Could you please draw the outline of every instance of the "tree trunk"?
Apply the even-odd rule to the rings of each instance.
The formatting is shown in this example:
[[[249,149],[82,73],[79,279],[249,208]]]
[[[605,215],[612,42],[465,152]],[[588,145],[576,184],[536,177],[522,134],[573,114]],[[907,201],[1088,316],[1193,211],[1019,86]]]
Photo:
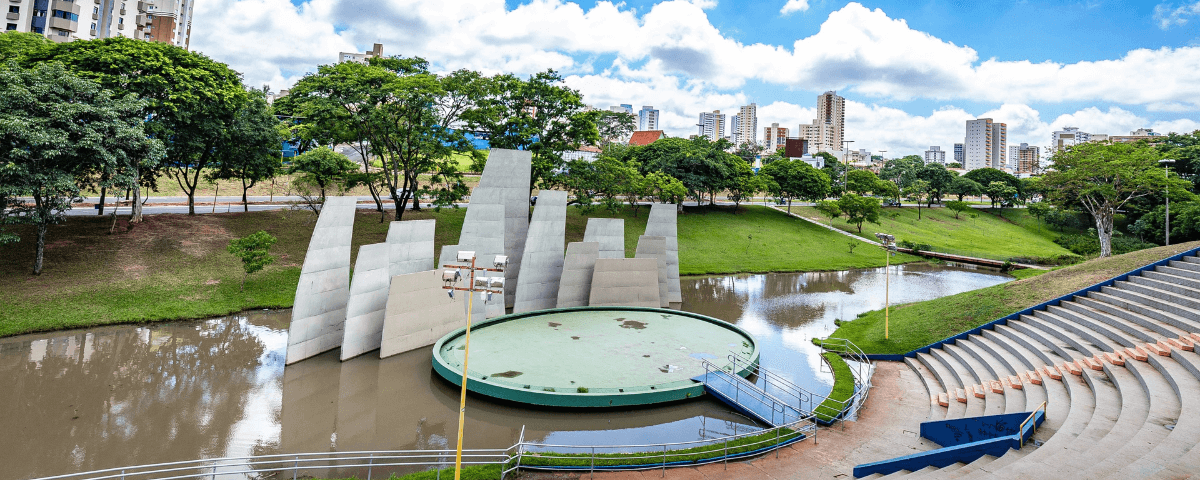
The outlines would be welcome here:
[[[1104,258],[1112,255],[1111,239],[1113,232],[1113,209],[1106,206],[1100,208],[1098,212],[1093,212],[1093,216],[1095,220],[1100,247],[1100,257]]]
[[[142,207],[140,191],[140,183],[136,180],[132,188],[131,213],[130,224],[142,222]],[[135,171],[135,176],[139,173]],[[140,179],[140,176],[136,177]]]
[[[99,202],[98,203],[97,216],[104,216],[104,204],[106,197],[106,187],[102,187],[101,189]]]
[[[789,196],[788,201],[788,213],[791,214],[792,199]]]
[[[43,201],[41,197],[35,194],[34,197],[36,210],[38,213],[39,222],[37,225],[37,235],[35,261],[32,274],[36,275],[40,275],[43,266],[43,262],[45,242],[45,236],[47,228],[46,212],[43,212]]]
[[[193,194],[185,190],[188,198],[188,215],[195,215],[195,203]]]

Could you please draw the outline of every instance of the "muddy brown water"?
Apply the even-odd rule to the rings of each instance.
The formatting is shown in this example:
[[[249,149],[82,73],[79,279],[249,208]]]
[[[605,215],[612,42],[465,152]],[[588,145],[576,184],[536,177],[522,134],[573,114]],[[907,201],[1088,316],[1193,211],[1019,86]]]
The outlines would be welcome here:
[[[337,350],[284,368],[289,310],[250,312],[216,319],[137,326],[117,326],[0,338],[0,478],[21,479],[132,465],[227,456],[326,451],[453,448],[457,422],[458,389],[433,373],[428,348],[381,360],[368,355],[340,363]],[[848,319],[883,305],[883,268],[833,272],[684,278],[684,309],[736,323],[759,339],[764,365],[815,391],[828,392],[831,377],[810,340],[833,332],[833,319]],[[527,440],[559,444],[639,444],[686,441],[723,436],[759,428],[755,423],[709,397],[669,405],[616,411],[569,411],[528,408],[472,395],[468,400],[466,448],[503,448],[514,444],[524,426]],[[932,265],[892,266],[892,304],[939,297],[1011,280],[994,272]]]

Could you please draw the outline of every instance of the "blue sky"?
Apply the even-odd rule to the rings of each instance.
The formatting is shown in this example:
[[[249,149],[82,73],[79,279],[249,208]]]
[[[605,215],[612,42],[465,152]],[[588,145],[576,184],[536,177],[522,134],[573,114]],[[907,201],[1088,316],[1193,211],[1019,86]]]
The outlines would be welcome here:
[[[700,111],[735,111],[739,105],[757,102],[760,128],[775,122],[791,127],[812,120],[816,94],[833,88],[848,99],[846,135],[858,147],[898,154],[919,153],[932,144],[948,148],[962,137],[965,120],[987,116],[1009,125],[1010,143],[1048,144],[1050,131],[1072,125],[1094,133],[1124,134],[1143,126],[1166,132],[1200,129],[1200,0],[1166,2],[1060,1],[959,1],[691,0],[630,1],[498,0],[209,0],[197,4],[192,47],[243,72],[248,82],[283,89],[320,64],[332,62],[339,51],[364,50],[381,41],[387,54],[424,56],[440,69],[472,68],[486,73],[513,72],[523,75],[553,67],[598,108],[620,103],[659,106],[668,135],[688,136]]]

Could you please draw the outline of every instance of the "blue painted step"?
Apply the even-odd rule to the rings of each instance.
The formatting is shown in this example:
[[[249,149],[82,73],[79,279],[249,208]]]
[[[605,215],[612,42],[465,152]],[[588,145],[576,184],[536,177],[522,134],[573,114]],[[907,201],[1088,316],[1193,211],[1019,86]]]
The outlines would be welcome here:
[[[752,383],[735,374],[724,371],[711,371],[692,379],[704,384],[706,391],[736,409],[773,427],[785,425],[796,421],[804,417],[803,413],[797,409],[772,396]]]
[[[940,468],[960,462],[969,463],[985,455],[1001,456],[1010,449],[1020,449],[1023,442],[1029,442],[1036,427],[1044,421],[1045,410],[1039,410],[1033,413],[1029,412],[973,417],[941,421],[923,422],[920,435],[944,447],[937,449],[877,462],[858,465],[854,468],[853,475],[858,478],[878,473],[885,475],[903,470],[916,471],[931,466]],[[1033,421],[1025,422],[1033,414]]]

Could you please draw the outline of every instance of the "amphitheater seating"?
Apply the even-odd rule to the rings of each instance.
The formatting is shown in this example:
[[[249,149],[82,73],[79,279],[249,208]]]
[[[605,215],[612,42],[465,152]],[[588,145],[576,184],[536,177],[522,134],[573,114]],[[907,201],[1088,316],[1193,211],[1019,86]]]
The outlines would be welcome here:
[[[950,419],[976,415],[1032,411],[1046,401],[1047,420],[1035,437],[1035,444],[999,457],[986,456],[968,464],[893,473],[883,478],[914,476],[925,478],[1186,478],[1200,472],[1200,360],[1195,348],[1200,341],[1200,258],[1191,256],[1043,310],[905,360],[907,365],[922,379],[930,397],[929,420]]]

